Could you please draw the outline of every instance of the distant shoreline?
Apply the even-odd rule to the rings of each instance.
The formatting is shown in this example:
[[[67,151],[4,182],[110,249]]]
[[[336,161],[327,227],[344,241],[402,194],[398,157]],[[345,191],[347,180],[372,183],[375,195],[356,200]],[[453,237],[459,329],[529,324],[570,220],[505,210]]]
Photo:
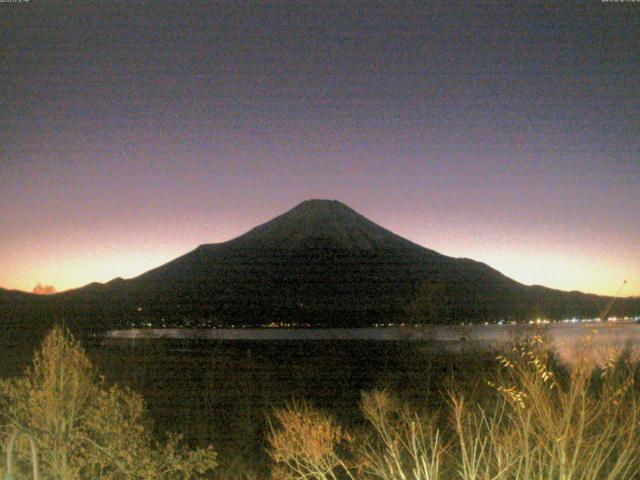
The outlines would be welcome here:
[[[606,336],[607,343],[619,344],[631,341],[640,343],[640,325],[632,322],[602,323],[588,323],[572,324],[558,323],[539,325],[534,324],[478,325],[442,325],[342,328],[221,328],[203,329],[167,328],[138,328],[122,330],[113,330],[106,332],[105,337],[115,339],[178,339],[201,340],[255,341],[395,341],[474,342],[484,345],[498,345],[512,342],[526,334],[534,335],[548,334],[554,343],[574,342],[594,332],[599,332],[594,336],[601,340]]]

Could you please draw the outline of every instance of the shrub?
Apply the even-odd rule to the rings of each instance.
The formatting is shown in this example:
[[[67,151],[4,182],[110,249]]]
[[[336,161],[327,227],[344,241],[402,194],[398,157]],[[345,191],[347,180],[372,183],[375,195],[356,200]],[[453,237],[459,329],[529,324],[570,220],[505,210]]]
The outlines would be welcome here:
[[[179,436],[171,435],[163,446],[152,439],[151,427],[145,417],[145,407],[142,397],[128,389],[106,385],[104,379],[97,375],[84,351],[68,331],[56,326],[46,337],[40,351],[36,352],[33,364],[22,378],[0,381],[0,406],[4,431],[8,436],[17,429],[27,432],[35,439],[39,452],[41,477],[65,480],[88,479],[191,479],[214,467],[216,455],[212,448],[189,450],[182,446]],[[26,476],[31,467],[28,451],[18,442],[16,468]]]
[[[276,410],[274,414],[278,426],[273,426],[269,437],[270,453],[276,464],[271,477],[278,479],[293,479],[312,478],[316,480],[337,480],[343,478],[377,478],[385,480],[436,480],[439,476],[440,464],[444,450],[437,430],[430,419],[419,416],[385,391],[377,391],[370,393],[362,393],[361,410],[369,425],[369,429],[360,431],[354,436],[345,432],[330,415],[325,414],[304,403]]]
[[[272,426],[268,441],[270,448],[270,455],[277,464],[272,476],[282,480],[294,478],[309,478],[317,480],[338,480],[340,472],[352,478],[349,468],[337,449],[338,445],[349,438],[331,416],[323,413],[305,403],[301,403],[275,410],[273,415],[280,428]]]
[[[362,392],[361,410],[373,431],[373,435],[365,435],[356,445],[354,449],[359,460],[358,465],[360,472],[369,478],[408,480],[435,480],[440,478],[443,457],[445,450],[439,431],[435,424],[435,419],[415,412],[410,407],[384,391]]]
[[[515,347],[509,355],[499,357],[503,366],[502,374],[493,385],[500,398],[490,408],[475,406],[465,407],[462,397],[452,399],[459,450],[458,463],[462,479],[523,479],[594,480],[638,478],[640,471],[640,446],[637,441],[640,430],[640,407],[635,381],[636,366],[623,357],[609,356],[609,362],[599,369],[589,355],[585,355],[566,372],[556,366],[541,337],[533,337],[530,341]]]
[[[480,401],[468,401],[463,393],[450,393],[449,411],[445,422],[435,422],[436,415],[422,415],[384,391],[362,394],[361,409],[369,428],[348,435],[332,418],[304,405],[276,411],[278,426],[271,429],[270,446],[278,478],[296,479],[313,478],[318,480],[348,478],[391,480],[618,480],[640,478],[640,405],[636,380],[639,368],[627,356],[610,355],[600,368],[587,355],[569,369],[558,365],[541,337],[536,336],[515,346],[508,354],[497,357],[502,365],[494,379],[486,382],[494,389],[492,395]],[[340,439],[349,439],[349,449],[340,448]]]

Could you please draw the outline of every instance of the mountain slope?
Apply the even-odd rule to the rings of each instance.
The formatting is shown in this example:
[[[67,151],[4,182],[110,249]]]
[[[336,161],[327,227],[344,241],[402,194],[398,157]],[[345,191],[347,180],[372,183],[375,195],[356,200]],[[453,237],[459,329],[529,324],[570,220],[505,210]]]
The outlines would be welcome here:
[[[608,302],[607,298],[522,285],[484,264],[472,260],[451,258],[413,243],[375,224],[340,202],[323,200],[310,200],[230,241],[200,246],[187,254],[131,280],[118,279],[103,285],[97,284],[46,298],[38,309],[97,328],[146,323],[183,326],[280,323],[304,325],[356,326],[405,321],[427,321],[452,322],[506,318],[593,316]],[[638,298],[616,302],[617,312],[626,313],[638,308]]]
[[[189,317],[203,314],[214,323],[248,322],[261,324],[275,322],[336,326],[359,325],[402,320],[408,303],[425,279],[429,278],[444,282],[474,282],[480,285],[496,285],[507,292],[516,292],[524,287],[485,265],[467,260],[453,259],[419,246],[375,224],[339,202],[313,200],[304,202],[282,215],[229,242],[202,246],[180,258],[130,281],[130,286],[145,308],[164,310],[174,309]]]

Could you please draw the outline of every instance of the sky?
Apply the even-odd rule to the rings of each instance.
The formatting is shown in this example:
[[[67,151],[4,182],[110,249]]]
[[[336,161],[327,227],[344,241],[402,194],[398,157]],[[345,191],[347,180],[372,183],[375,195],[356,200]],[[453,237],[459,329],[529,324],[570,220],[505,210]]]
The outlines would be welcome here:
[[[393,232],[443,254],[480,260],[523,283],[604,294],[640,295],[640,4],[592,1],[541,6],[526,2],[411,3],[407,2],[48,2],[30,1],[0,3],[0,287],[30,291],[37,285],[64,290],[96,281],[133,277],[204,244],[228,240],[310,198],[337,199]]]

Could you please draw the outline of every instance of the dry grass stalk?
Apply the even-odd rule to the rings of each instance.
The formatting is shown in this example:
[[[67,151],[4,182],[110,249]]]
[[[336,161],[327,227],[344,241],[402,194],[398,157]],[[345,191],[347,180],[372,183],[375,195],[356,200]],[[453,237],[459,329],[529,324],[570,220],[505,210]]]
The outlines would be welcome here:
[[[490,383],[496,395],[474,403],[460,394],[450,394],[451,421],[438,429],[434,417],[420,415],[387,392],[379,391],[362,394],[361,410],[370,427],[351,438],[348,455],[336,447],[346,436],[331,418],[304,405],[275,412],[281,429],[273,429],[270,439],[272,456],[278,463],[276,478],[332,480],[343,478],[390,480],[620,480],[640,478],[640,405],[636,382],[638,367],[626,357],[612,354],[601,368],[586,356],[569,370],[558,366],[542,337],[533,337],[499,358],[501,369]]]

